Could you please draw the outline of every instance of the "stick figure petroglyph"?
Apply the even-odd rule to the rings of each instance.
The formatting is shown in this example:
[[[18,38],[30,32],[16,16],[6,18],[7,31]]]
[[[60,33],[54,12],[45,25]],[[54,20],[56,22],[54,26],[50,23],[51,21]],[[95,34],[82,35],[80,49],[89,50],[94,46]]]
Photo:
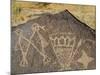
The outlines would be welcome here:
[[[23,35],[23,31],[20,29],[18,29],[15,31],[18,36],[19,36],[18,41],[16,44],[15,49],[16,49],[18,45],[19,45],[21,53],[22,53],[22,59],[20,63],[20,66],[23,67],[27,66],[28,64],[28,62],[26,58],[27,56],[28,50],[29,52],[30,45],[31,45],[35,48],[37,52],[39,52],[40,55],[43,56],[43,63],[46,64],[50,61],[50,59],[47,55],[44,49],[48,44],[47,42],[39,32],[40,29],[45,30],[44,27],[45,26],[40,26],[36,23],[35,22],[32,26],[32,32],[33,32],[29,39],[28,39]],[[41,41],[40,41],[42,48],[42,50],[37,49],[39,48],[33,43],[35,42],[32,42],[32,38],[33,38],[35,33],[37,33]],[[22,40],[23,38],[26,42],[27,41],[26,47],[27,45],[26,50],[22,49],[22,43],[21,45]]]
[[[43,53],[42,56],[43,56],[43,60],[44,64],[48,64],[46,63],[50,62],[50,58],[46,55],[44,48],[47,47],[48,43],[44,38],[39,32],[40,29],[44,30],[45,32],[45,30],[44,26],[40,26],[36,23],[34,23],[32,27],[33,32],[37,33],[41,41],[40,43],[41,43],[42,48],[41,52]]]
[[[24,32],[20,29],[18,29],[15,31],[18,36],[19,36],[18,41],[16,44],[15,49],[16,51],[18,46],[19,45],[21,53],[22,53],[22,59],[19,65],[23,67],[26,67],[24,66],[28,65],[28,61],[27,61],[26,57],[28,50],[24,50],[22,47],[22,46],[21,42],[22,44],[21,40],[23,39],[27,40],[25,37],[24,39],[22,33]]]
[[[51,44],[53,48],[53,50],[57,58],[59,65],[60,63],[61,69],[62,70],[71,69],[70,66],[73,61],[76,54],[78,54],[80,49],[79,48],[87,42],[87,41],[94,44],[93,40],[87,39],[82,39],[80,38],[77,43],[76,40],[77,39],[75,34],[71,33],[62,32],[60,33],[55,33],[49,34],[49,39],[51,42]],[[45,48],[50,44],[47,41],[40,32],[41,30],[46,31],[45,28],[45,26],[40,26],[39,24],[35,23],[34,23],[31,28],[32,32],[31,36],[29,36],[29,39],[24,36],[23,31],[24,30],[18,29],[14,32],[18,35],[18,40],[15,46],[15,50],[19,50],[21,51],[22,56],[22,60],[21,60],[19,65],[22,67],[24,67],[28,66],[28,63],[27,56],[30,46],[32,46],[43,58],[43,64],[45,64],[45,65],[49,63],[51,60],[51,59],[47,54],[45,50]],[[37,35],[35,35],[36,33],[39,38],[36,40],[39,44],[40,46],[41,44],[41,48],[40,50],[34,41],[34,37]],[[80,59],[79,62],[81,61]],[[18,48],[19,46],[19,49]]]

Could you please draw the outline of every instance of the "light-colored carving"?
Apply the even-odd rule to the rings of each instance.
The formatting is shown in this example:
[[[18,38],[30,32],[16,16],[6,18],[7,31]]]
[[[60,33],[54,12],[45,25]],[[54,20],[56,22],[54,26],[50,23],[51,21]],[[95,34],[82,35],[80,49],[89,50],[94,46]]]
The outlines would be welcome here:
[[[20,29],[18,29],[15,31],[18,36],[19,34],[18,42],[16,43],[15,50],[17,50],[18,45],[19,45],[21,53],[22,53],[22,59],[19,65],[23,67],[27,66],[28,64],[28,62],[26,58],[28,50],[23,51],[25,50],[22,48],[22,46],[21,42],[22,44],[21,40],[24,39],[26,40],[26,38],[23,38],[22,32],[24,32]]]
[[[87,55],[85,51],[84,50],[83,48],[82,50],[82,55],[77,61],[80,63],[82,63],[84,68],[87,69],[88,68],[88,64],[92,61],[94,60],[94,58]],[[94,41],[90,39],[84,39],[83,41],[83,45],[85,45],[85,48],[89,50],[91,50],[94,46],[95,48],[95,41]],[[91,43],[88,45],[86,44]]]
[[[50,35],[49,36],[49,37],[51,41],[52,46],[54,51],[59,63],[60,63],[61,67],[61,70],[66,70],[67,68],[67,70],[71,69],[70,66],[73,61],[76,54],[78,54],[81,46],[86,44],[86,42],[89,42],[93,45],[95,45],[95,41],[94,41],[90,39],[79,39],[76,43],[76,39],[77,39],[75,34],[71,33],[67,33],[63,32],[65,33],[55,33],[54,35],[54,33]],[[82,58],[79,59],[78,62],[83,63],[84,67],[87,68],[89,62],[90,62],[94,59],[90,57],[88,59],[88,57],[85,53],[84,51],[83,54]],[[63,42],[61,42],[62,39]],[[87,60],[86,62],[84,61]],[[89,49],[89,46],[88,47]]]
[[[66,70],[67,68],[67,70],[71,69],[70,66],[73,60],[75,55],[78,54],[79,50],[79,47],[85,43],[86,41],[90,42],[94,44],[95,42],[92,40],[88,39],[82,40],[84,39],[79,39],[77,43],[76,40],[77,39],[75,35],[76,34],[71,33],[67,33],[63,32],[65,33],[60,33],[50,34],[49,36],[49,40],[50,38],[51,42],[54,52],[61,67],[61,70]],[[48,55],[46,53],[45,49],[48,45],[48,43],[45,39],[41,34],[40,31],[41,29],[45,31],[45,27],[43,26],[41,26],[36,23],[34,23],[31,28],[32,30],[32,34],[28,40],[23,34],[23,30],[19,29],[18,29],[14,32],[19,36],[18,39],[17,44],[16,42],[15,50],[20,50],[22,54],[22,60],[21,60],[19,65],[22,67],[28,66],[27,54],[31,45],[35,48],[38,53],[43,57],[43,62],[44,64],[48,64],[51,60],[50,56],[49,58]],[[37,33],[40,40],[41,50],[39,50],[39,48],[34,44],[36,43],[32,42],[33,38],[35,37],[35,33]],[[84,59],[86,58],[87,59],[88,59],[86,55],[84,51],[83,53],[83,57],[84,56],[86,56],[85,58],[82,57],[82,61],[81,59],[81,58],[77,61],[81,63],[82,63],[83,58]],[[24,49],[22,44],[25,43],[21,40],[23,40],[27,42],[26,45],[26,49],[25,47]],[[88,64],[87,64],[83,62],[84,67],[87,68]],[[90,58],[91,60],[89,61],[92,61],[92,58]],[[89,62],[88,60],[87,63]]]
[[[87,69],[89,63],[95,59],[93,58],[88,56],[84,50],[82,51],[82,55],[77,61],[80,63],[82,63],[84,68]]]
[[[36,23],[34,23],[32,27],[33,32],[37,33],[41,41],[42,50],[41,50],[43,58],[43,63],[46,64],[49,62],[50,62],[51,59],[49,58],[45,52],[44,48],[48,46],[48,43],[44,38],[39,32],[40,28],[41,29],[45,31],[45,30],[44,26],[40,26]]]
[[[46,63],[50,62],[50,59],[45,52],[44,48],[48,45],[47,41],[45,40],[39,32],[40,29],[46,30],[44,28],[44,26],[40,26],[36,23],[35,22],[32,26],[32,32],[33,32],[29,39],[28,39],[24,36],[22,32],[24,32],[20,29],[18,29],[14,32],[19,36],[18,42],[16,43],[15,50],[18,50],[16,49],[18,46],[19,45],[21,53],[22,53],[22,59],[20,63],[20,66],[23,67],[27,66],[28,64],[28,62],[26,58],[27,56],[27,54],[29,50],[30,45],[31,45],[35,48],[38,53],[39,51],[39,54],[43,56],[43,60],[44,64],[48,64]],[[35,33],[37,33],[41,41],[42,50],[39,50],[36,45],[32,42],[32,38],[33,38]],[[28,42],[26,45],[27,47],[25,51],[22,49],[22,44],[21,46],[22,39],[23,39]]]
[[[74,34],[70,33],[57,33],[59,34],[55,33],[57,34],[51,34],[49,37],[51,41],[52,46],[54,51],[59,63],[60,63],[61,67],[61,71],[62,70],[70,69],[70,65],[74,57],[77,52],[78,49],[81,44],[81,40],[78,44],[77,47],[78,48],[74,50],[74,49],[76,42],[76,38]]]

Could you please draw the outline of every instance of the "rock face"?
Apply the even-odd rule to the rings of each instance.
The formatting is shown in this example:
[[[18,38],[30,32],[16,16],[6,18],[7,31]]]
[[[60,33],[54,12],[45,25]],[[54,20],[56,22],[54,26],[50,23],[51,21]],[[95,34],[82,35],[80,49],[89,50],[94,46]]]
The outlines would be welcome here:
[[[14,74],[32,73],[43,72],[63,71],[72,70],[80,70],[91,69],[95,69],[96,67],[96,53],[95,34],[95,30],[92,29],[85,24],[81,22],[77,19],[67,10],[66,10],[59,13],[52,15],[54,14],[46,14],[36,19],[28,21],[28,22],[23,24],[16,27],[13,27],[11,33],[11,73]]]

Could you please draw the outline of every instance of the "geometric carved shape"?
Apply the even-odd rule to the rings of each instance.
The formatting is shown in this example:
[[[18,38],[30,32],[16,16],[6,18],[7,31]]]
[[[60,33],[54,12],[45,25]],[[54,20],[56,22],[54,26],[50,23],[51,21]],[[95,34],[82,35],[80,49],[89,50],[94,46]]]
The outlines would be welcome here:
[[[83,64],[84,69],[87,69],[89,63],[95,59],[93,58],[88,56],[85,52],[86,51],[82,51],[82,56],[77,60],[78,62]]]
[[[73,52],[74,48],[74,47],[76,43],[76,38],[74,34],[70,33],[60,33],[56,34],[52,34],[49,36],[50,38],[53,49],[58,60],[58,61],[60,64],[62,68],[60,68],[64,70],[65,69],[69,69],[70,67],[70,63],[72,62],[70,62],[73,57],[72,56],[72,55],[74,51]],[[62,40],[64,41],[61,41]]]

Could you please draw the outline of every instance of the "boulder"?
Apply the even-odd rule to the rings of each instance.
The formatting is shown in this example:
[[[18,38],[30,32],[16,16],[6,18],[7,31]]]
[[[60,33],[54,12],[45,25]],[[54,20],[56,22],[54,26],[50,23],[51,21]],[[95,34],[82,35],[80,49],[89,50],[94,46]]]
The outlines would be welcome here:
[[[95,69],[96,67],[96,37],[95,30],[94,30],[84,23],[83,23],[71,14],[68,10],[64,10],[64,11],[54,14],[47,13],[35,19],[29,21],[23,24],[11,28],[11,73],[14,74],[36,73],[45,72],[66,71],[73,70],[82,70]]]

